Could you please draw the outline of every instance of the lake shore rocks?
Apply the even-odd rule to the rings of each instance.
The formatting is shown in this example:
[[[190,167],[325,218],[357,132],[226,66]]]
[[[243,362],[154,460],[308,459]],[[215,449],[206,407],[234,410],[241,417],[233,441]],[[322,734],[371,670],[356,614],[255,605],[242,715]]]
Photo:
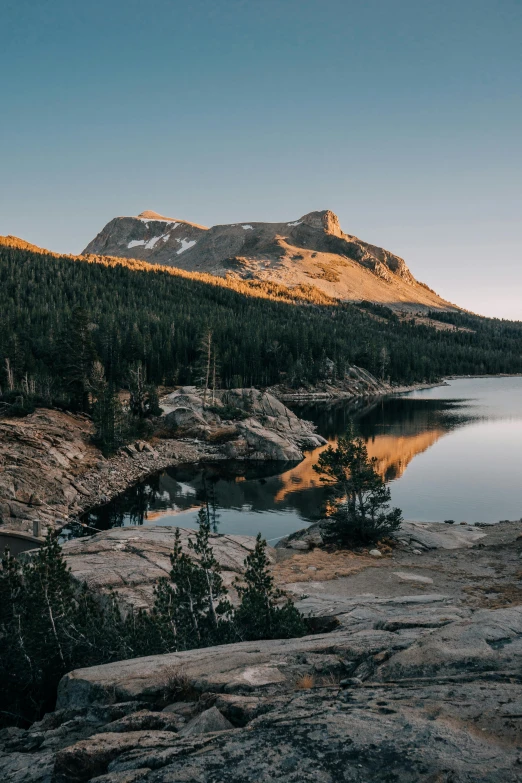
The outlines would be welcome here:
[[[303,449],[313,448],[325,442],[311,423],[300,419],[273,396],[253,389],[240,389],[216,393],[212,409],[203,406],[202,393],[193,387],[184,387],[161,400],[166,414],[156,422],[158,437],[129,444],[108,460],[91,442],[92,422],[88,416],[67,414],[56,410],[39,409],[25,418],[0,419],[0,533],[10,532],[32,534],[36,523],[42,537],[48,529],[59,529],[89,508],[104,504],[136,482],[155,472],[176,464],[228,459],[300,461],[303,456]],[[238,417],[235,421],[228,418],[231,414]]]
[[[230,458],[241,459],[288,461],[300,461],[303,457],[303,449],[313,449],[327,442],[318,434],[313,424],[299,418],[273,395],[253,388],[247,389],[218,390],[208,393],[208,401],[212,405],[204,404],[204,395],[201,390],[194,387],[183,387],[160,400],[164,411],[166,424],[172,426],[173,430],[188,435],[194,435],[209,442],[222,442],[224,454]]]
[[[390,535],[405,549],[419,552],[434,549],[450,549],[469,548],[486,536],[485,528],[470,524],[451,525],[435,522],[404,521],[399,530]],[[322,520],[282,538],[276,544],[277,549],[305,550],[324,545],[327,539],[328,520]],[[371,556],[380,557],[380,553]]]

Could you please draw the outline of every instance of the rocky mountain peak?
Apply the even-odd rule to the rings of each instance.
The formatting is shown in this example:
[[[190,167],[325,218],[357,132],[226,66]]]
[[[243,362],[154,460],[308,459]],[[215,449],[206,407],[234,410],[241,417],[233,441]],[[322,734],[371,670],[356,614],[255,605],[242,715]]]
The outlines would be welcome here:
[[[402,311],[446,309],[453,307],[429,289],[416,281],[403,259],[384,249],[365,242],[342,231],[338,216],[331,210],[312,211],[298,219],[287,222],[267,223],[257,221],[218,225],[209,228],[184,220],[166,217],[154,211],[146,210],[136,217],[119,217],[110,221],[87,247],[83,253],[140,259],[153,264],[172,266],[192,272],[202,272],[218,276],[271,281],[291,287],[298,285],[313,286],[329,296],[346,301],[374,301]]]
[[[343,237],[344,234],[341,228],[338,216],[332,210],[324,210],[320,211],[313,211],[303,216],[300,220],[304,223],[314,228],[322,230],[329,234],[339,237]]]
[[[169,221],[176,222],[176,219],[174,218],[164,216],[154,211],[150,210],[145,210],[136,217],[143,219],[154,220]]]

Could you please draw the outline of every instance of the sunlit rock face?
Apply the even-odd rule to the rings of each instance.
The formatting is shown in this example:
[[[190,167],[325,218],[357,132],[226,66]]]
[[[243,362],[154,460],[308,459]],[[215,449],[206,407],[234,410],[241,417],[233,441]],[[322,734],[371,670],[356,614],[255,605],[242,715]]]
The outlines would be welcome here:
[[[311,285],[330,296],[349,301],[375,301],[401,310],[451,309],[451,305],[414,278],[403,259],[384,249],[365,242],[342,231],[337,215],[329,210],[311,212],[297,219],[281,223],[247,222],[206,227],[184,220],[166,217],[148,210],[135,217],[118,217],[111,220],[83,251],[90,254],[142,259],[150,263],[177,267],[185,270],[209,273],[217,276],[270,281],[289,286]]]

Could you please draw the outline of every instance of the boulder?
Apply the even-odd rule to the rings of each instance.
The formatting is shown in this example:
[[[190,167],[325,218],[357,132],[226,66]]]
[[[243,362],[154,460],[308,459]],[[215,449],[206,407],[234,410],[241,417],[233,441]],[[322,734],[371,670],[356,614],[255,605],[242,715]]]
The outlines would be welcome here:
[[[443,523],[426,523],[411,521],[404,522],[399,530],[392,535],[403,544],[415,549],[449,549],[469,548],[486,536],[485,532],[476,526],[463,524],[456,527],[452,527]]]
[[[286,548],[300,550],[306,550],[315,547],[320,547],[324,542],[324,526],[320,523],[315,523],[304,529],[296,531],[280,539],[275,546],[276,549],[284,549]]]
[[[202,415],[192,408],[179,405],[181,406],[175,408],[164,417],[168,425],[175,428],[189,428],[206,426],[206,422]]]
[[[203,406],[203,391],[194,387],[183,387],[161,399],[166,423],[170,426],[187,429],[211,442],[229,441],[223,445],[224,454],[230,458],[283,461],[300,461],[303,457],[303,449],[312,449],[324,444],[325,440],[315,432],[315,425],[299,418],[274,396],[253,388],[249,389],[215,390],[212,397],[212,405]],[[234,416],[234,428],[223,428],[221,423],[235,412],[242,415]]]

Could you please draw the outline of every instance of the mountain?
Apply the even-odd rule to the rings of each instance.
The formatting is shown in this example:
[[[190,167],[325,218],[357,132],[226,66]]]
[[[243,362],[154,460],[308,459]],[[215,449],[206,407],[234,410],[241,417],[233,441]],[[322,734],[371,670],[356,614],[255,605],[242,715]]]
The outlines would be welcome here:
[[[294,221],[282,223],[263,223],[257,222],[220,225],[209,228],[191,222],[165,217],[149,210],[135,217],[118,217],[111,220],[82,253],[89,254],[141,259],[153,264],[173,266],[187,271],[208,273],[216,276],[271,281],[287,286],[310,284],[330,296],[346,301],[373,301],[400,310],[458,309],[414,278],[403,259],[382,248],[369,244],[342,231],[337,215],[327,210],[310,213]]]

